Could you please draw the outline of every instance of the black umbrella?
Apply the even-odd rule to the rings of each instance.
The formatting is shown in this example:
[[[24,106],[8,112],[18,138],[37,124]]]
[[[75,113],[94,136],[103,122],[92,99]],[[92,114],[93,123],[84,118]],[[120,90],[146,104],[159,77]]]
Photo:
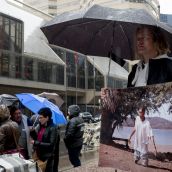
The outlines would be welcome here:
[[[7,94],[4,94],[0,95],[0,105],[3,104],[7,106],[11,106],[12,105],[19,100],[18,99],[18,98],[14,96]]]
[[[73,12],[64,13],[56,17],[41,28],[44,33],[49,41],[49,43],[62,47],[76,51],[86,55],[103,56],[107,56],[112,53],[114,57],[120,57],[128,59],[132,59],[134,56],[133,40],[135,32],[137,28],[140,24],[148,25],[152,25],[161,29],[169,42],[170,44],[172,41],[172,28],[160,22],[156,19],[147,11],[143,9],[116,9],[95,5],[91,7],[91,8],[79,11]]]

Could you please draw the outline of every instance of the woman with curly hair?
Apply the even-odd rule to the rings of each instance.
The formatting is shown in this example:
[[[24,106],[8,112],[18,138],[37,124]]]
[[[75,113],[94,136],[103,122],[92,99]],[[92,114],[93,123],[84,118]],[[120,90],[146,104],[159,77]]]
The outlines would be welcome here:
[[[163,83],[172,81],[172,58],[167,55],[169,52],[169,47],[162,32],[161,31],[158,27],[151,26],[147,26],[143,25],[143,26],[137,28],[136,32],[135,49],[136,54],[135,52],[136,59],[137,59],[141,60],[136,64],[134,65],[131,72],[128,77],[128,87],[146,86],[147,85]]]

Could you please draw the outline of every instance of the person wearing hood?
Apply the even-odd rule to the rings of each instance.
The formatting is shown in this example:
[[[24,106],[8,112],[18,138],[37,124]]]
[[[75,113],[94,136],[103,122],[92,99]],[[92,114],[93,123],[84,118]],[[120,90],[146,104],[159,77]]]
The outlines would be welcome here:
[[[20,135],[19,128],[18,129],[18,124],[10,119],[10,113],[8,107],[7,107],[4,105],[0,105],[0,154],[8,153],[17,151],[17,147]]]
[[[68,107],[68,110],[69,120],[66,127],[65,135],[64,140],[66,147],[68,150],[69,159],[72,165],[75,167],[81,166],[81,163],[79,157],[82,148],[83,142],[84,126],[84,120],[79,116],[80,110],[79,106],[77,105],[72,105]]]
[[[30,141],[36,151],[36,153],[38,157],[41,161],[47,161],[46,166],[45,172],[56,172],[53,170],[54,160],[54,152],[57,140],[57,128],[55,124],[53,122],[51,118],[52,118],[52,112],[50,108],[48,108],[44,107],[46,108],[42,108],[38,111],[39,117],[39,123],[34,129],[30,131],[30,134],[33,139]]]
[[[160,29],[156,27],[143,25],[143,26],[137,28],[136,33],[135,47],[136,51],[136,59],[137,59],[141,60],[136,64],[134,65],[128,77],[128,83],[127,87],[134,87],[150,85],[154,84],[158,84],[172,81],[172,58],[167,55],[169,52],[169,48],[164,36]]]

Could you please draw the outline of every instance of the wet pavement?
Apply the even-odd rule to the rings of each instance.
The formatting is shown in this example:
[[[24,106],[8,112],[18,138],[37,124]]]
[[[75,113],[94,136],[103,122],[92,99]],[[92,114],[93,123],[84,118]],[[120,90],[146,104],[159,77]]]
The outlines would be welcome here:
[[[76,168],[73,168],[68,158],[68,155],[67,150],[64,144],[63,139],[61,139],[60,146],[60,151],[59,168],[59,172],[122,172],[121,170],[113,169],[115,168],[102,167],[98,167],[99,155],[99,147],[100,123],[94,123],[92,124],[88,124],[86,125],[86,129],[84,135],[84,142],[81,156],[80,158],[81,162],[81,166]],[[64,133],[62,133],[61,138],[63,138]]]
[[[88,166],[88,165],[93,163],[94,165],[98,166],[98,164],[99,154],[98,149],[93,150],[87,151],[82,152],[80,159],[81,161],[82,167]],[[59,170],[60,172],[67,171],[65,172],[70,171],[74,168],[73,167],[70,162],[68,158],[68,155],[63,155],[65,156],[60,156],[59,165]]]
[[[130,171],[125,171],[113,168],[107,167],[100,167],[98,166],[99,156],[99,150],[97,149],[95,150],[94,150],[83,152],[81,157],[80,158],[82,163],[80,167],[74,168],[73,168],[68,159],[68,156],[63,156],[60,157],[59,172],[132,172]]]
[[[86,123],[85,125],[84,140],[82,152],[81,157],[80,156],[82,167],[87,166],[91,164],[95,166],[98,166],[99,153],[98,148],[99,150],[100,126],[100,122],[96,123]],[[60,149],[59,166],[59,170],[60,172],[65,171],[71,171],[71,169],[74,169],[70,162],[68,158],[68,153],[63,140],[65,128],[62,128],[61,126],[61,132],[60,139],[61,137],[60,145]]]

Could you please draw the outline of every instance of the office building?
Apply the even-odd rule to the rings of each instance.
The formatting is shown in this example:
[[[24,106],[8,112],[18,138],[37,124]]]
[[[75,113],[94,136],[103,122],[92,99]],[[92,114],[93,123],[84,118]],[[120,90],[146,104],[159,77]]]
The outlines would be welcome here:
[[[108,6],[112,8],[120,8],[118,9],[125,8],[143,8],[147,10],[152,13],[155,17],[159,18],[159,4],[158,0],[21,0],[24,2],[34,7],[47,13],[51,15],[54,15],[59,14],[65,12],[78,10],[82,8],[86,8],[94,4],[100,4],[98,5]]]
[[[14,94],[24,92],[28,92],[37,94],[45,91],[48,92],[56,92],[64,99],[65,103],[63,107],[64,112],[69,104],[79,104],[84,111],[90,109],[91,112],[95,106],[98,107],[98,100],[100,97],[100,91],[102,87],[122,88],[126,87],[128,72],[113,61],[111,64],[112,66],[108,76],[107,73],[109,59],[103,56],[101,62],[99,57],[87,57],[84,55],[64,49],[58,47],[54,45],[49,45],[47,39],[39,28],[47,21],[53,18],[49,15],[33,8],[18,2],[12,3],[12,0],[1,0],[0,3],[1,8],[0,9],[0,94],[6,93],[7,94]]]

